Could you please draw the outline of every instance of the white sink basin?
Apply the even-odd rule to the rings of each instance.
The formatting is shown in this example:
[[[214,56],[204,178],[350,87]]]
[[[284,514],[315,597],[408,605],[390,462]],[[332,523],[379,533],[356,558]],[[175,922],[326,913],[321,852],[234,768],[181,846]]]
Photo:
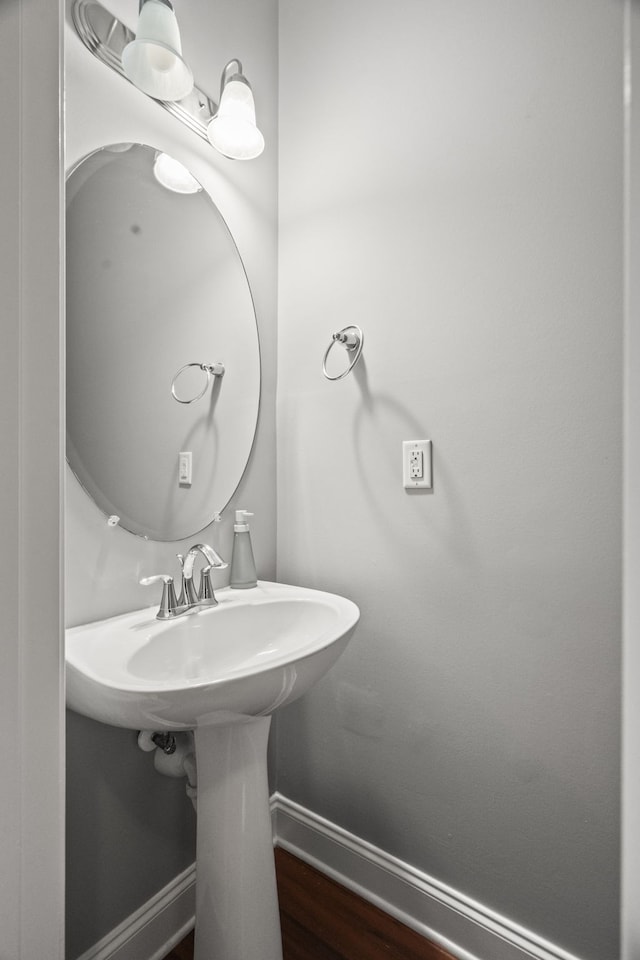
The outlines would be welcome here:
[[[156,606],[70,629],[66,633],[67,704],[79,713],[109,724],[134,729],[175,730],[232,723],[244,718],[265,716],[304,693],[328,670],[346,646],[360,615],[355,603],[330,593],[260,581],[257,588],[239,591],[226,588],[216,592],[219,605],[168,622],[155,620]]]
[[[71,708],[96,720],[136,730],[194,730],[197,762],[197,862],[195,960],[282,960],[267,771],[267,741],[272,711],[304,693],[329,669],[346,646],[360,616],[356,604],[333,594],[261,581],[253,590],[216,590],[219,605],[169,621],[155,620],[157,606],[71,629],[66,632],[67,703]]]

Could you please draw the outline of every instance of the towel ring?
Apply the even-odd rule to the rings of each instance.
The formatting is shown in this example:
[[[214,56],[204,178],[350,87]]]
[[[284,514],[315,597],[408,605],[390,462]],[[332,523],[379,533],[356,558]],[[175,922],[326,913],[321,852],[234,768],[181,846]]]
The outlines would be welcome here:
[[[323,374],[328,380],[335,381],[344,378],[354,367],[361,355],[364,341],[364,335],[360,327],[356,325],[350,325],[333,334],[332,339],[325,353],[323,361]],[[337,342],[344,346],[351,358],[348,366],[343,372],[335,376],[331,376],[327,371],[326,364],[330,351]]]
[[[184,404],[190,404],[199,400],[203,397],[207,390],[212,377],[222,377],[226,371],[223,363],[219,362],[210,365],[202,363],[192,362],[182,366],[173,377],[171,385],[171,394],[177,402]],[[195,396],[189,399],[184,399],[178,396],[176,392],[176,382],[181,373],[189,367],[199,367],[206,375],[206,381],[201,391]]]

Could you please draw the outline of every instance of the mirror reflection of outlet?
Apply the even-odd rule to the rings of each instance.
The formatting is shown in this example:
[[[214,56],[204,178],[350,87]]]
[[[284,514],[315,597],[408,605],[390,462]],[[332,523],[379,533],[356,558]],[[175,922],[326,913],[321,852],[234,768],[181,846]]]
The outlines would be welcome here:
[[[192,482],[192,451],[179,452],[179,486],[191,486]]]
[[[430,440],[416,440],[414,441],[403,441],[403,484],[406,489],[432,489],[432,444]]]

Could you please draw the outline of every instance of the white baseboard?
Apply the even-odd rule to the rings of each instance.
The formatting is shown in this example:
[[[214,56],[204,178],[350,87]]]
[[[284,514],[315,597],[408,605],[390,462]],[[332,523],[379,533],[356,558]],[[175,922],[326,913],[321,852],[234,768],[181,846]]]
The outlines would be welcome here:
[[[460,960],[580,960],[573,955],[514,922],[275,792],[271,799],[274,842],[445,949]],[[179,876],[77,960],[161,960],[195,925],[195,863]]]
[[[274,842],[445,949],[461,960],[580,960],[575,956],[472,899],[282,796],[276,792],[271,799],[274,834]]]
[[[195,865],[194,863],[101,940],[84,953],[76,960],[160,960],[189,933],[195,923]]]

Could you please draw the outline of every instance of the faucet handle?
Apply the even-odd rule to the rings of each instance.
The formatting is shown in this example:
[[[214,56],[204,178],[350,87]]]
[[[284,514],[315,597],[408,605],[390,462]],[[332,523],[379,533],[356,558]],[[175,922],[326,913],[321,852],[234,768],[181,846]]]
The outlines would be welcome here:
[[[200,605],[212,606],[217,605],[218,601],[216,600],[211,582],[210,573],[213,565],[210,564],[201,569],[200,584],[198,596]]]
[[[163,582],[163,590],[159,609],[156,615],[156,619],[169,619],[174,617],[178,606],[175,593],[173,577],[167,575],[161,574],[143,578],[139,581],[141,585],[147,586],[159,582]]]

